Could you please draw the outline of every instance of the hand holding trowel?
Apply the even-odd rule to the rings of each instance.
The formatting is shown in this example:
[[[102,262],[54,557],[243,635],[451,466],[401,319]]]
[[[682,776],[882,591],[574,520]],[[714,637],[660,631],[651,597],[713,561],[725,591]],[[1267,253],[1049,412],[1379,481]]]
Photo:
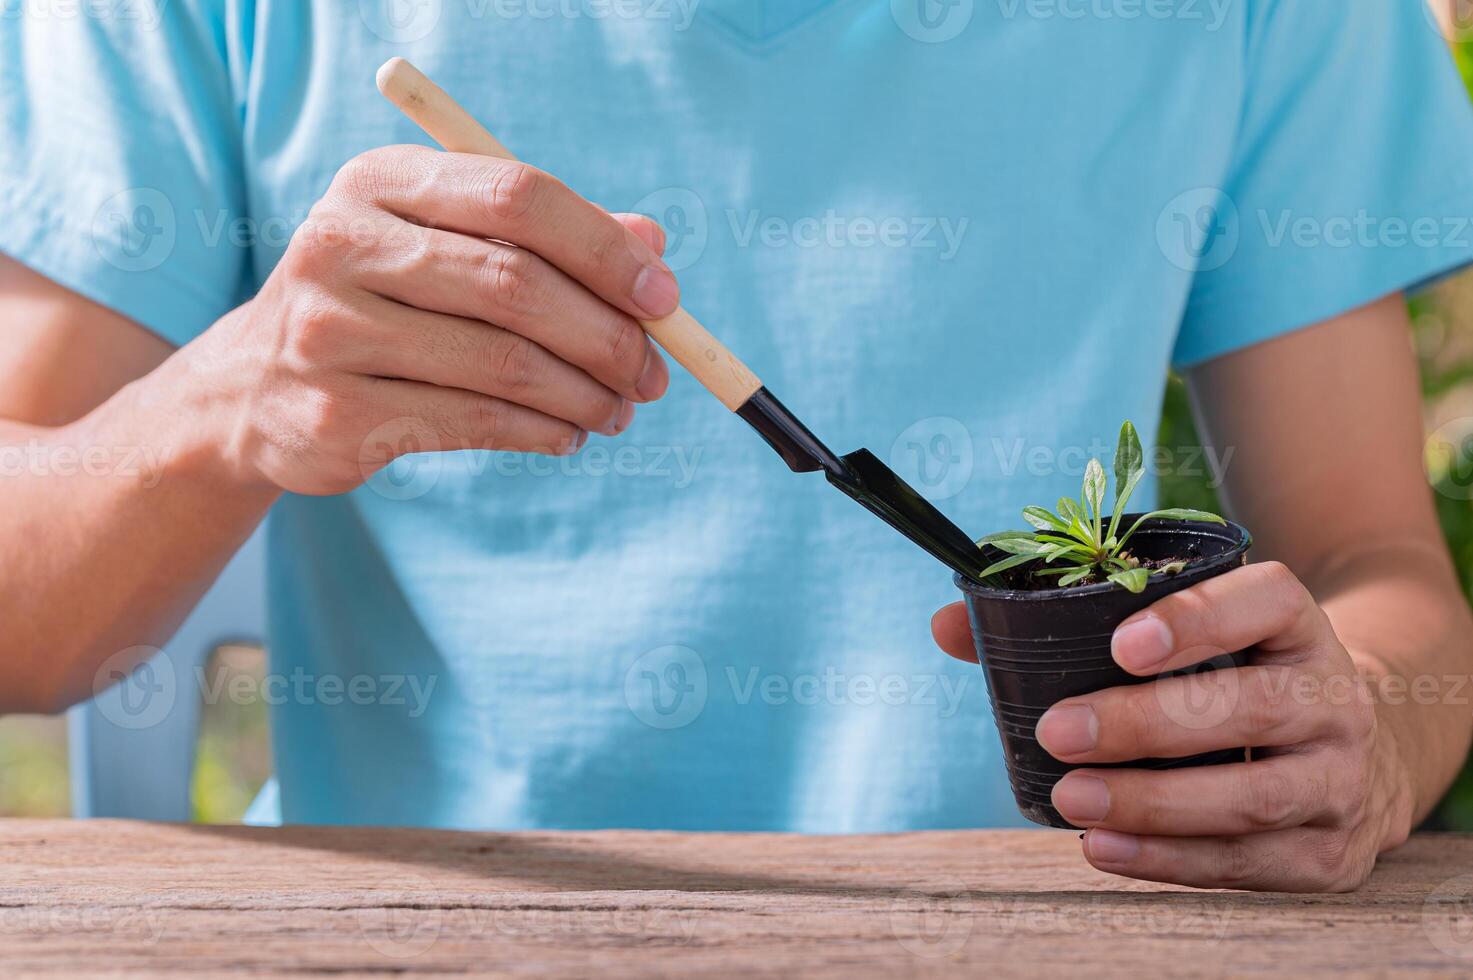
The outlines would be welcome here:
[[[795,472],[823,471],[831,482],[951,568],[975,579],[985,564],[982,553],[970,538],[866,448],[837,457],[767,390],[757,376],[686,311],[678,308],[673,314],[641,324],[650,336],[717,398],[756,429]],[[394,58],[381,67],[376,78],[380,91],[448,151],[516,159],[508,150],[437,85],[402,58]]]

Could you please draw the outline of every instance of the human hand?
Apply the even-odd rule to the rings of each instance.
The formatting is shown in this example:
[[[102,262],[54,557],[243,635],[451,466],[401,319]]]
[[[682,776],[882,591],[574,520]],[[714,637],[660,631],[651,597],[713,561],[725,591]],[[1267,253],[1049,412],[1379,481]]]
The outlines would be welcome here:
[[[657,399],[668,388],[669,369],[637,321],[667,315],[678,306],[678,286],[660,257],[664,235],[647,217],[608,214],[552,177],[524,164],[404,145],[367,152],[346,164],[313,210],[258,296],[213,327],[183,355],[213,413],[222,414],[228,460],[244,479],[304,494],[336,494],[353,488],[401,454],[427,449],[491,449],[558,454],[576,452],[591,431],[614,435],[629,427],[636,403]]]
[[[1413,803],[1408,772],[1355,664],[1308,591],[1283,564],[1269,562],[1246,566],[1164,598],[1123,622],[1113,635],[1112,656],[1124,670],[1143,677],[1187,668],[1225,653],[1253,648],[1249,666],[1169,677],[1065,700],[1047,711],[1036,727],[1039,741],[1056,759],[1079,766],[1194,754],[1251,746],[1252,762],[1171,770],[1079,768],[1063,777],[1051,799],[1064,818],[1086,829],[1083,854],[1096,868],[1124,876],[1197,886],[1292,891],[1353,890],[1367,878],[1380,851],[1401,843],[1409,832]],[[939,645],[954,657],[976,660],[964,607],[959,602],[937,612],[932,628]]]

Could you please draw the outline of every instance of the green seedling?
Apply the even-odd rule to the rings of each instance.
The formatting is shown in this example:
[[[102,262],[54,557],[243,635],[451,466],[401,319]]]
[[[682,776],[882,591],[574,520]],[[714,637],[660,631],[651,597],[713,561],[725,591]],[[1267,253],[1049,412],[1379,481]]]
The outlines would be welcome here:
[[[980,539],[979,545],[990,544],[1009,555],[981,572],[983,579],[1026,563],[1041,563],[1030,574],[1041,577],[1058,576],[1058,587],[1108,581],[1135,593],[1143,592],[1153,571],[1174,575],[1186,567],[1186,561],[1174,561],[1155,569],[1148,568],[1126,548],[1129,541],[1144,521],[1154,518],[1226,524],[1222,517],[1208,512],[1182,508],[1157,510],[1137,518],[1123,534],[1118,533],[1123,513],[1145,470],[1142,448],[1133,423],[1126,421],[1122,427],[1114,460],[1115,500],[1109,516],[1103,511],[1108,479],[1099,459],[1091,459],[1087,465],[1080,499],[1060,498],[1056,513],[1039,506],[1028,506],[1022,514],[1035,531],[1005,531]]]

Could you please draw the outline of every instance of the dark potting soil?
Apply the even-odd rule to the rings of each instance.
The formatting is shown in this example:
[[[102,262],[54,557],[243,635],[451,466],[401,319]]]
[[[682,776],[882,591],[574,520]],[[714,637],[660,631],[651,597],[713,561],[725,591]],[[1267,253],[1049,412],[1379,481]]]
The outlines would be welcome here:
[[[1062,567],[1058,564],[1049,565],[1040,559],[1004,571],[998,576],[1006,589],[1018,591],[1036,591],[1059,590],[1056,576],[1036,577],[1033,573],[1040,569]],[[1182,565],[1171,574],[1179,574],[1202,558],[1200,545],[1194,542],[1186,549],[1188,553],[1162,557],[1138,558],[1139,566],[1157,572],[1174,565]],[[1101,583],[1106,580],[1096,575],[1092,575],[1066,587],[1071,590]],[[1127,558],[1132,557],[1128,551],[1120,557]]]

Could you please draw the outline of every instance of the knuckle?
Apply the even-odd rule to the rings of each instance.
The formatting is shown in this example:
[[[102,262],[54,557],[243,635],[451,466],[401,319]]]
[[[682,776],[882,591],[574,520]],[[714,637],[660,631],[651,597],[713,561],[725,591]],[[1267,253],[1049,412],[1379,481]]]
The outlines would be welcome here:
[[[491,296],[498,307],[512,311],[523,312],[530,310],[535,302],[536,285],[533,260],[529,254],[518,248],[497,245],[488,251],[484,260],[484,280]]]
[[[391,161],[396,157],[396,147],[378,147],[359,154],[346,162],[337,172],[330,188],[330,193],[361,201],[374,201],[380,197],[386,183],[386,177],[392,165]]]
[[[1217,845],[1216,866],[1216,876],[1218,882],[1228,887],[1237,887],[1254,882],[1260,875],[1261,867],[1250,846],[1243,838],[1228,837],[1220,840]]]
[[[314,298],[300,306],[294,313],[288,345],[290,353],[307,365],[318,363],[340,347],[345,317],[337,305],[324,298]]]
[[[491,397],[471,398],[467,413],[468,417],[465,421],[466,432],[476,441],[488,448],[499,447],[502,441],[503,432],[506,424],[509,404],[500,399]]]
[[[1184,643],[1193,643],[1203,642],[1198,638],[1216,636],[1217,607],[1200,588],[1189,588],[1162,599],[1157,605],[1157,612],[1167,623],[1180,646]]]
[[[498,384],[507,392],[520,392],[536,385],[542,376],[542,364],[536,348],[531,342],[520,336],[506,332],[497,339],[493,356],[493,371]]]
[[[646,352],[646,334],[634,321],[620,317],[608,337],[608,358],[619,378],[625,379],[631,389],[638,383],[643,372]]]
[[[1241,685],[1240,698],[1238,710],[1242,724],[1246,731],[1258,736],[1258,742],[1271,741],[1284,726],[1285,712],[1279,698],[1264,689],[1265,685]]]
[[[1307,848],[1312,864],[1311,873],[1319,884],[1328,886],[1340,882],[1348,875],[1353,876],[1356,872],[1351,859],[1351,840],[1349,834],[1338,831],[1316,835]]]
[[[488,216],[497,223],[515,225],[526,220],[545,191],[551,178],[546,174],[527,164],[503,161],[486,167],[482,172],[482,185],[477,196],[486,209]]]
[[[1245,777],[1239,795],[1242,805],[1244,818],[1255,831],[1271,830],[1283,827],[1294,822],[1298,818],[1302,793],[1297,782],[1281,771],[1268,770],[1255,774],[1250,766]]]

